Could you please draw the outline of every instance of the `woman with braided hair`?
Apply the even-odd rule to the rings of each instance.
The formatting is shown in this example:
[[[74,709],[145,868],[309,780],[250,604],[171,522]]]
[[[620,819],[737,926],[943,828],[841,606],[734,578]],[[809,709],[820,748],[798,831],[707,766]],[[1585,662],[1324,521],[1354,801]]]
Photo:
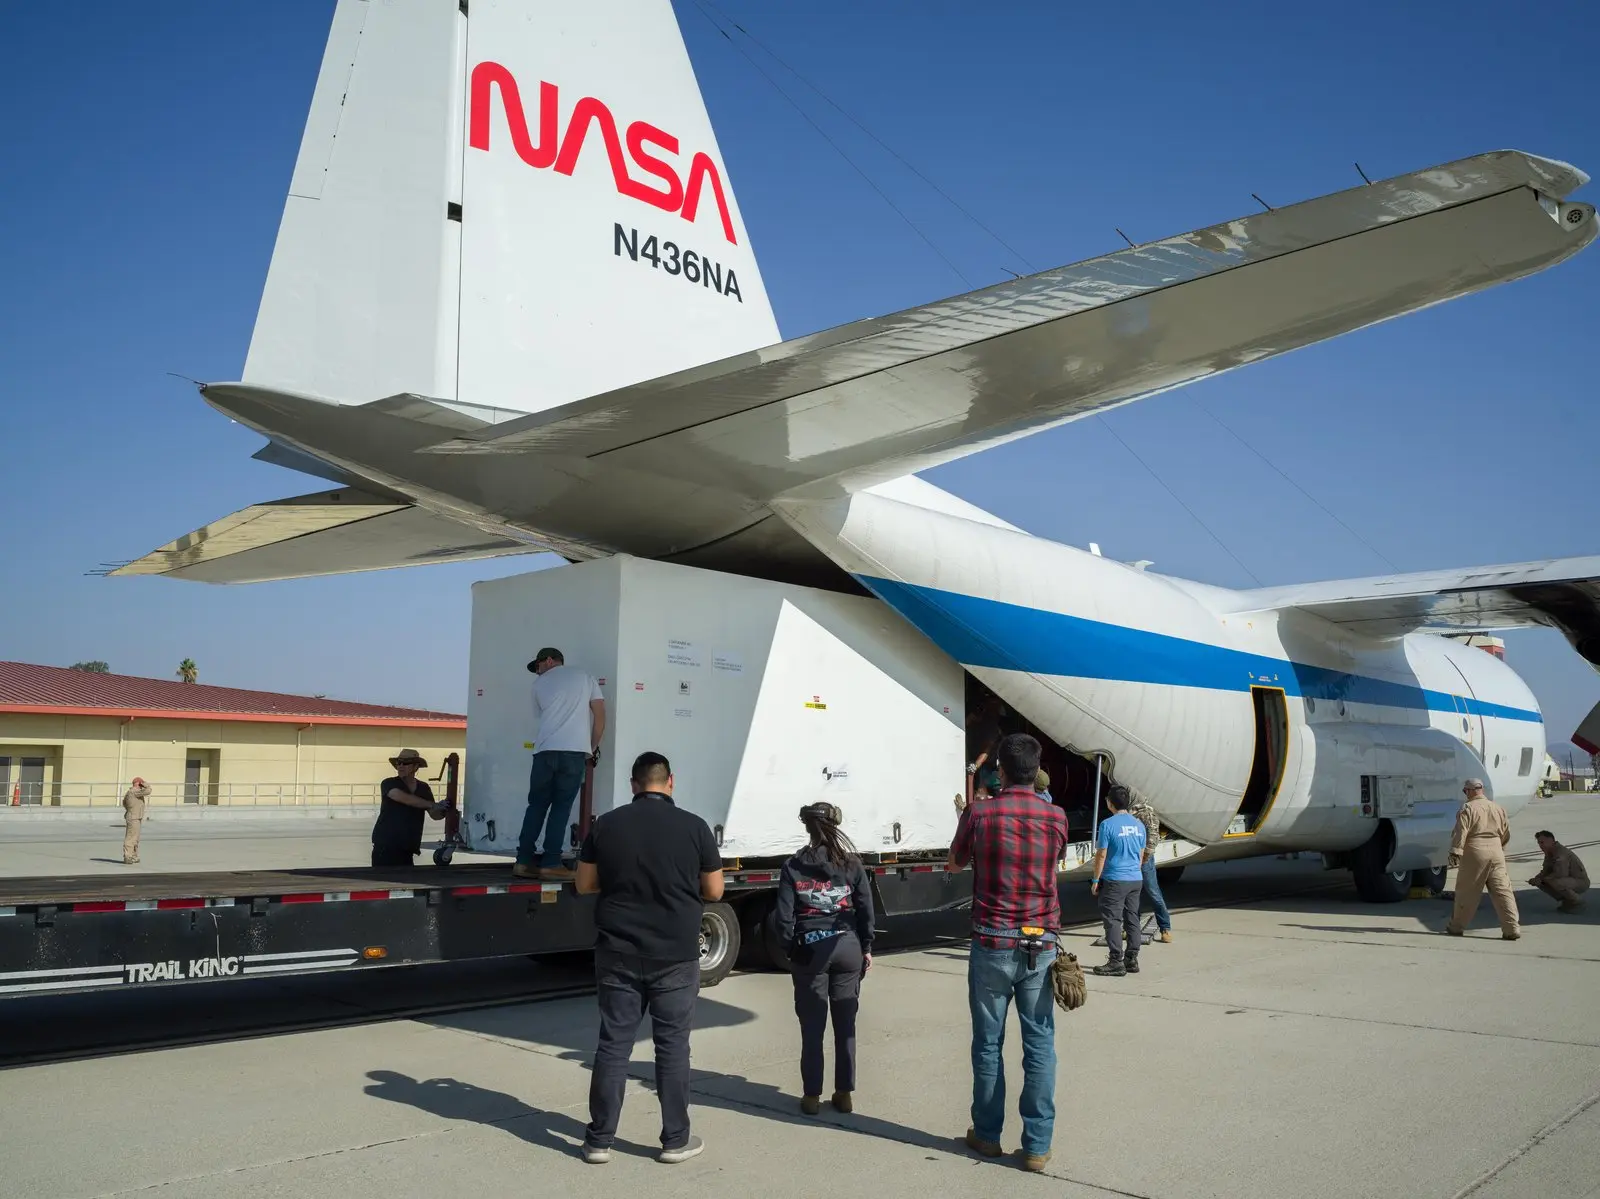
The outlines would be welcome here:
[[[842,814],[836,806],[819,802],[800,809],[799,817],[809,836],[809,843],[786,862],[781,872],[776,915],[781,943],[787,948],[794,971],[795,1010],[801,1026],[802,1111],[814,1115],[820,1111],[824,1071],[823,1037],[831,1014],[835,1049],[835,1088],[831,1102],[839,1112],[851,1112],[855,1077],[855,1034],[861,979],[871,964],[874,912],[868,876],[850,840],[841,832]]]

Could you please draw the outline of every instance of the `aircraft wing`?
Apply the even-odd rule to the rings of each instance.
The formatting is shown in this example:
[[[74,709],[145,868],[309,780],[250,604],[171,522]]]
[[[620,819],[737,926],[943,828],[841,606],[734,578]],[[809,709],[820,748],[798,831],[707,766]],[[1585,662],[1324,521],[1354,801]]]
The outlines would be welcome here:
[[[1422,629],[1456,633],[1534,626],[1556,627],[1564,633],[1580,655],[1600,670],[1600,556],[1465,569],[1425,572],[1261,589],[1238,593],[1237,613],[1292,609],[1307,612],[1366,636],[1397,636]]]
[[[213,583],[242,583],[362,571],[542,551],[547,547],[488,533],[419,508],[401,499],[344,488],[254,505],[201,528],[138,559],[105,573],[116,576],[160,575]]]
[[[1576,252],[1596,236],[1594,208],[1560,201],[1588,178],[1572,166],[1514,151],[1503,150],[1218,225],[901,312],[760,349],[444,440],[425,453],[574,457],[768,498],[820,483],[853,492],[1020,436],[1538,271]]]

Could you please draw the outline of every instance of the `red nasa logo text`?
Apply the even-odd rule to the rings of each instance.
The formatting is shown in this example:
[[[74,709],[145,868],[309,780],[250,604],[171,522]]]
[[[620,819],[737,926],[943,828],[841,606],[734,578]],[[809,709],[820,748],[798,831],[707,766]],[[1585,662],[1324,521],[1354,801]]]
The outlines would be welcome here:
[[[626,160],[616,122],[605,103],[586,95],[575,103],[564,134],[558,137],[559,89],[554,83],[539,83],[538,144],[532,141],[518,86],[512,73],[502,64],[485,60],[473,68],[470,87],[469,145],[484,152],[490,149],[491,89],[498,87],[510,137],[516,153],[529,166],[571,176],[591,125],[598,125],[618,193],[694,221],[707,182],[718,208],[725,237],[730,244],[737,244],[723,183],[714,163],[704,152],[696,152],[690,160],[686,182],[679,177],[674,165],[650,152],[652,146],[676,157],[680,144],[676,137],[643,121],[632,122],[625,131]],[[628,161],[661,184],[659,189],[635,180],[629,173]]]

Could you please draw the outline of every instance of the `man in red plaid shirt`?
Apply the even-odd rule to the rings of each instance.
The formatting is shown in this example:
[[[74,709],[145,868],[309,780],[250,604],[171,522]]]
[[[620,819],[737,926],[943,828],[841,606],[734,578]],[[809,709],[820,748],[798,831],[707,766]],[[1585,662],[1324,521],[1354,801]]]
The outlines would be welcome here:
[[[1054,1002],[1049,973],[1056,954],[1054,935],[1061,925],[1056,876],[1068,842],[1065,813],[1033,791],[1040,760],[1040,743],[1024,733],[1002,739],[997,759],[1003,787],[997,795],[973,802],[960,820],[946,868],[955,872],[970,863],[974,873],[973,931],[968,974],[972,1031],[973,1100],[966,1144],[983,1157],[999,1157],[1005,1112],[1001,1044],[1009,1006],[1015,999],[1022,1035],[1024,1080],[1018,1103],[1023,1126],[1021,1155],[1025,1169],[1041,1172],[1048,1162],[1053,1131],[1056,1060],[1054,1041]],[[1044,930],[1047,947],[1029,949],[1026,930]]]

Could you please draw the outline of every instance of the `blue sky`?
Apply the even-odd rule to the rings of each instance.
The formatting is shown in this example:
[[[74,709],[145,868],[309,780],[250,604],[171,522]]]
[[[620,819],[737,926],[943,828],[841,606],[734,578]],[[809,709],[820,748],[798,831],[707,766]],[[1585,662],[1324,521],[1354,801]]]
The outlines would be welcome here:
[[[304,477],[248,460],[260,439],[211,411],[173,372],[207,380],[239,376],[333,2],[280,0],[271,5],[105,3],[0,6],[0,99],[9,218],[0,228],[0,551],[7,565],[0,657],[59,664],[102,657],[117,671],[169,677],[181,657],[195,658],[203,681],[462,709],[471,580],[526,569],[531,559],[233,588],[84,576],[101,561],[127,559],[246,504],[308,490]],[[952,270],[707,22],[694,0],[678,12],[782,329],[790,337],[1119,247],[1116,226],[1144,241],[1252,212],[1254,191],[1276,206],[1356,184],[1355,160],[1375,179],[1495,148],[1516,147],[1600,169],[1589,77],[1600,39],[1586,9],[1528,21],[1495,4],[1455,4],[1447,22],[1426,6],[1214,4],[1143,26],[1111,5],[816,2],[780,5],[718,0],[719,5],[1019,251],[1021,262],[753,46],[745,45],[960,269]],[[1545,274],[1163,396],[938,470],[929,478],[1038,533],[1214,583],[1243,586],[1600,552],[1594,458],[1600,412],[1592,401],[1600,250]],[[1507,653],[1540,695],[1555,742],[1600,698],[1600,679],[1552,632],[1512,634]]]

